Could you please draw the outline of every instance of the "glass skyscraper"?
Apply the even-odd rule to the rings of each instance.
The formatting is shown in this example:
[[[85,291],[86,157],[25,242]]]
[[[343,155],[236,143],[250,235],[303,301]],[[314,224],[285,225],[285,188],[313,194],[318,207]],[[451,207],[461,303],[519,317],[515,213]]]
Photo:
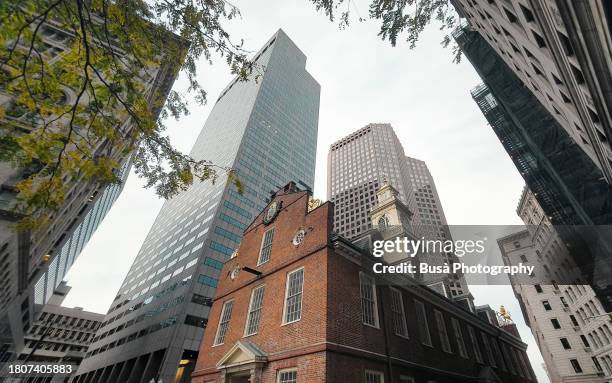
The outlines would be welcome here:
[[[244,185],[244,193],[240,194],[226,178],[198,183],[164,204],[105,318],[77,374],[76,382],[148,382],[154,378],[169,382],[188,382],[206,325],[212,300],[222,266],[238,246],[245,228],[265,206],[271,193],[292,180],[312,190],[314,178],[320,86],[305,69],[306,57],[283,31],[279,30],[254,57],[259,78],[248,81],[234,80],[222,91],[191,152],[194,158],[208,160],[218,166],[234,168]]]

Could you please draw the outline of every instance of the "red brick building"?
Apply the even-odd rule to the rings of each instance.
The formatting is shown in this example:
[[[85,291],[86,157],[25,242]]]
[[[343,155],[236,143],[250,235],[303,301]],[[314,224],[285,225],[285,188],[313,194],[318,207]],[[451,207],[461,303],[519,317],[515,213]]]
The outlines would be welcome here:
[[[371,271],[372,257],[362,249],[332,233],[333,205],[329,202],[309,210],[309,194],[290,184],[275,195],[271,203],[247,228],[236,255],[225,263],[192,380],[196,383],[274,383],[363,382],[367,383],[536,382],[525,352],[526,345],[518,338],[407,277],[374,275]]]

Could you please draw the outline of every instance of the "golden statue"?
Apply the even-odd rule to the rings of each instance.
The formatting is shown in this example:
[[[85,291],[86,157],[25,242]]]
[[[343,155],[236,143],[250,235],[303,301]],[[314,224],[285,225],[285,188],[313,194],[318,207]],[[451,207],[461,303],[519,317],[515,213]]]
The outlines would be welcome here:
[[[500,317],[507,321],[511,321],[511,317],[509,313],[506,308],[502,305],[501,304],[499,311],[499,313]]]
[[[319,199],[316,199],[311,196],[309,196],[308,203],[308,212],[309,212],[315,209],[321,205],[322,203],[323,202]]]

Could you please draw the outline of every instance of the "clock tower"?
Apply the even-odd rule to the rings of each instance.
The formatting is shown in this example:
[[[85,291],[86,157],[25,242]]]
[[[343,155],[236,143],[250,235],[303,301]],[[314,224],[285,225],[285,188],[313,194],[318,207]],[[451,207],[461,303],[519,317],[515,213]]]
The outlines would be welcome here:
[[[399,193],[394,187],[390,185],[386,176],[381,187],[376,194],[377,202],[372,208],[370,214],[371,221],[374,228],[378,229],[384,239],[393,238],[399,236],[413,237],[413,232],[411,222],[411,218],[413,214],[409,209],[398,197]]]

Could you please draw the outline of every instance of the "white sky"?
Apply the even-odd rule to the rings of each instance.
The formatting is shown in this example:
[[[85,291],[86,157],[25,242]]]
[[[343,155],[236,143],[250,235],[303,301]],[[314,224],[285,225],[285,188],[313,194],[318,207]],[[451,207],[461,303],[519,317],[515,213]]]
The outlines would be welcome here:
[[[345,31],[316,12],[308,0],[267,0],[264,7],[261,2],[241,0],[233,2],[241,9],[243,18],[229,23],[228,29],[234,40],[245,39],[245,48],[256,52],[280,26],[307,56],[307,69],[321,85],[321,96],[315,189],[315,196],[326,199],[326,181],[327,153],[331,143],[371,122],[387,122],[392,124],[408,155],[426,161],[435,180],[448,222],[452,225],[505,225],[522,223],[515,211],[524,182],[468,92],[481,82],[467,60],[458,65],[452,63],[451,51],[440,46],[442,34],[436,27],[430,28],[413,51],[404,42],[393,48],[377,36],[378,24],[374,22],[354,23]],[[132,174],[126,183],[124,191],[75,264],[68,276],[69,284],[73,287],[64,304],[106,313],[163,202],[155,196],[154,191],[142,189],[142,181]],[[199,80],[208,92],[210,103],[202,108],[192,104],[191,115],[176,122],[170,120],[168,134],[179,149],[188,152],[194,142],[218,95],[232,78],[224,62],[217,59],[213,66],[203,61],[199,67]],[[470,286],[478,304],[489,304],[496,309],[502,304],[508,308],[519,328],[523,340],[529,344],[528,353],[533,367],[540,382],[548,382],[540,353],[529,330],[525,325],[518,305],[509,286]],[[186,82],[181,77],[174,86],[184,90]],[[360,16],[367,16],[366,2],[361,3]]]

